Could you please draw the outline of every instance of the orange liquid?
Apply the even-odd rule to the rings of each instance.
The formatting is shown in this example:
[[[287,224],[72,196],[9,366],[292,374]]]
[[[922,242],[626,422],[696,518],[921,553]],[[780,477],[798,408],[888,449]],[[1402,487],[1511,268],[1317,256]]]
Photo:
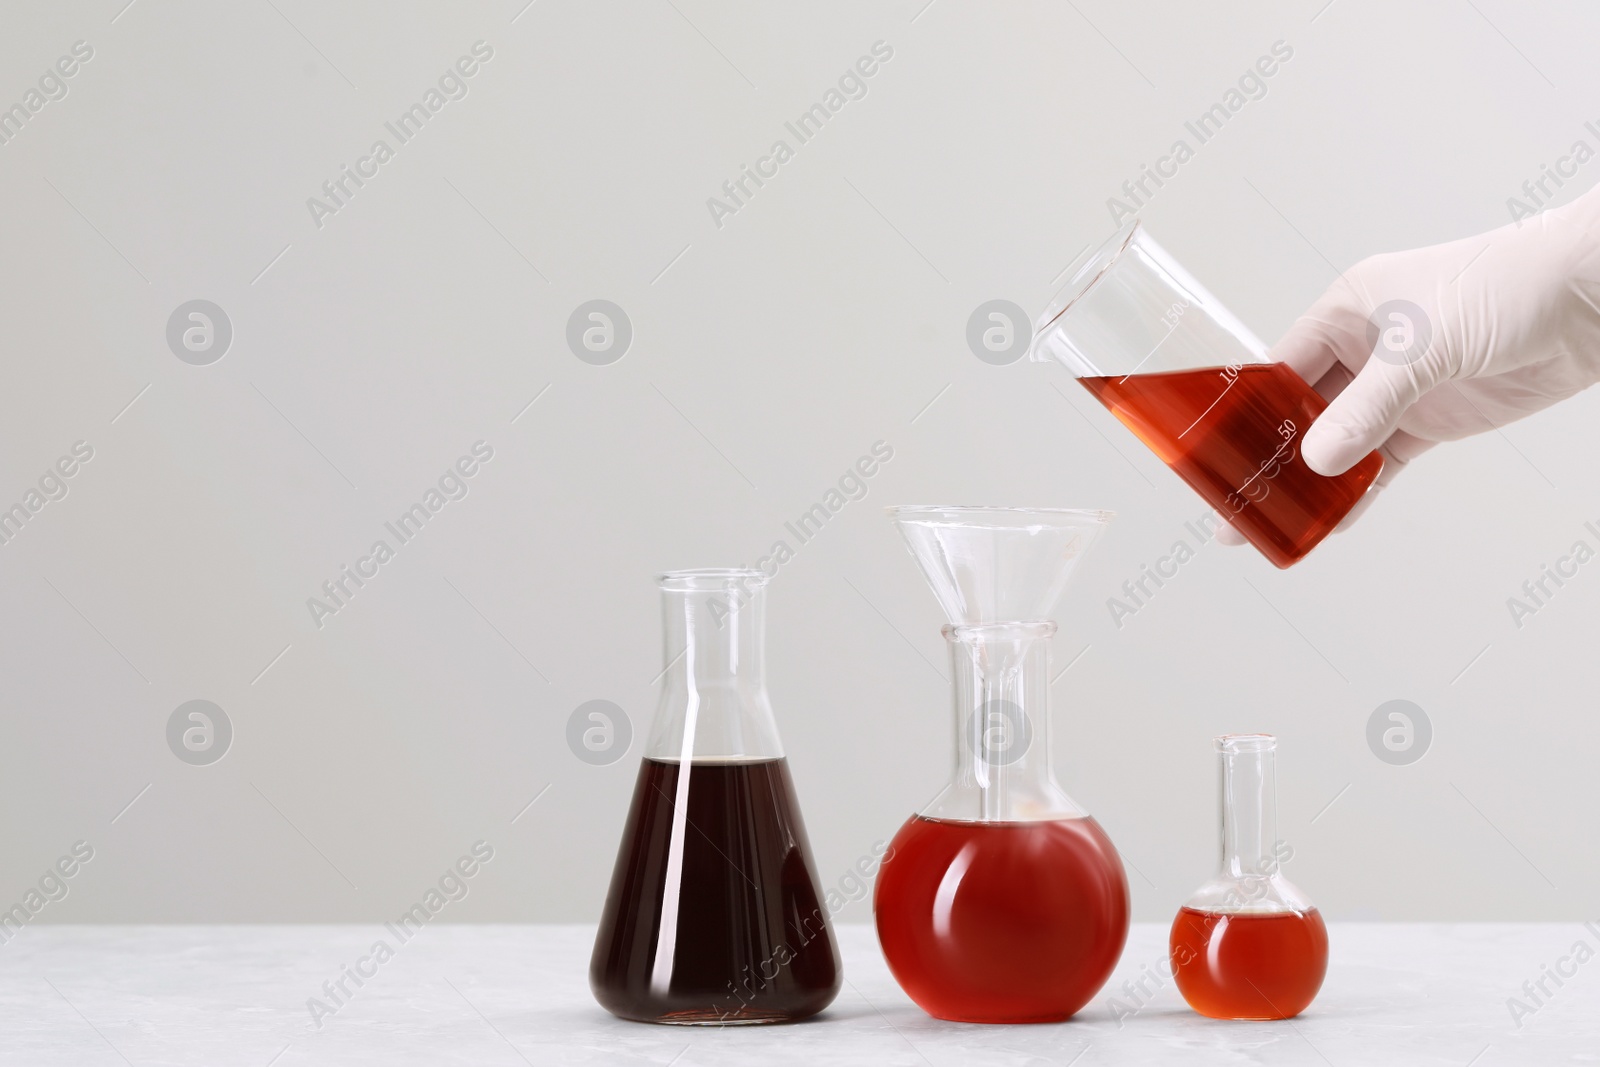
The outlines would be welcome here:
[[[1344,474],[1330,478],[1315,474],[1298,455],[1305,432],[1327,403],[1286,364],[1245,364],[1232,372],[1223,368],[1080,379],[1087,389],[1276,566],[1286,568],[1309,553],[1358,502],[1382,468],[1378,452],[1370,453]]]
[[[968,822],[937,820],[914,816],[899,830],[880,869],[873,902],[879,938],[891,972],[910,998],[933,1017],[954,1021],[988,1023],[1048,1022],[1066,1019],[1082,1008],[1110,976],[1125,943],[1129,925],[1128,887],[1120,859],[1101,827],[1090,817],[1036,822]]]
[[[1176,984],[1191,1008],[1201,1015],[1219,1019],[1265,1020],[1291,1018],[1303,1011],[1313,1000],[1324,980],[1328,957],[1328,939],[1325,925],[1317,909],[1279,914],[1222,914],[1183,907],[1175,919],[1169,940]]]

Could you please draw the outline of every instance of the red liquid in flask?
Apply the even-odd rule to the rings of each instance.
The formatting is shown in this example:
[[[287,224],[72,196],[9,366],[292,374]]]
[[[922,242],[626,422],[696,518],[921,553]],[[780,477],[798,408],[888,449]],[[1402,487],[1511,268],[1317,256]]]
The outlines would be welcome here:
[[[1098,823],[1088,817],[1032,822],[966,822],[912,817],[896,835],[880,869],[874,900],[878,936],[891,972],[908,995],[931,1016],[952,1021],[987,1023],[1051,1022],[1066,1019],[1082,1008],[1110,976],[1125,943],[1129,925],[1128,887],[1119,856]]]
[[[1326,408],[1326,402],[1285,363],[1267,363],[1147,374],[1081,378],[1082,384],[1261,552],[1280,569],[1292,565],[1313,549],[1359,501],[1382,467],[1378,452],[1370,453],[1342,475],[1326,478],[1310,470],[1299,455],[1299,445],[1312,422]]]
[[[1267,914],[1231,914],[1200,911],[1183,906],[1175,920],[1169,940],[1176,984],[1189,1005],[1199,1014],[1218,1019],[1272,1020],[1294,1017],[1310,1005],[1322,985],[1328,961],[1328,939],[1325,924],[1317,910]]]
[[[622,1018],[667,1023],[744,1023],[793,1021],[818,1013],[834,999],[842,983],[840,964],[816,878],[785,759],[691,762],[685,821],[681,829],[681,875],[669,885],[679,764],[646,758],[642,764],[591,962],[590,985],[601,1006]],[[673,965],[657,976],[655,958],[668,945]]]

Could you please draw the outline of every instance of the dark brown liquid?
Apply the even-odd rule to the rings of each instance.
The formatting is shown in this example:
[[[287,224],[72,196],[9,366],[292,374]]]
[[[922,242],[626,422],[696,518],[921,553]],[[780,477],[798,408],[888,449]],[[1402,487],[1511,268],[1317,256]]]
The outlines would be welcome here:
[[[674,815],[678,801],[679,763],[644,759],[642,763],[589,969],[591,988],[600,1004],[615,1015],[640,1021],[717,1024],[793,1021],[815,1014],[832,1002],[842,982],[840,963],[785,760],[691,763],[680,841],[674,845]],[[657,969],[658,952],[669,962]]]

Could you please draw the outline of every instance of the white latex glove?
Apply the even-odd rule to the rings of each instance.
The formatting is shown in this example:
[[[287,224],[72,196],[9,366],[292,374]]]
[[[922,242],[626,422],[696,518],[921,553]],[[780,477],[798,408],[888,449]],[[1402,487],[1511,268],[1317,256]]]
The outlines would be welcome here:
[[[1348,526],[1409,461],[1435,444],[1499,428],[1600,382],[1600,190],[1599,186],[1568,205],[1481,235],[1436,246],[1369,257],[1342,275],[1271,349],[1270,358],[1287,363],[1331,403],[1305,434],[1301,454],[1312,471],[1329,476],[1342,473],[1375,448],[1381,449],[1385,466],[1376,484],[1339,526]],[[1243,543],[1231,528],[1222,528],[1220,541]]]

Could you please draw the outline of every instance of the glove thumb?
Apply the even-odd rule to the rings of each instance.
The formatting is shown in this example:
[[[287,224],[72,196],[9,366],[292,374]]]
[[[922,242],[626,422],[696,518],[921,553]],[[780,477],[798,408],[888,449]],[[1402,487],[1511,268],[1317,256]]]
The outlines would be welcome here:
[[[1349,383],[1331,402],[1305,435],[1302,447],[1303,460],[1314,471],[1327,477],[1342,474],[1391,437],[1407,410],[1438,383],[1437,361],[1425,359],[1391,362],[1394,357],[1380,346]],[[1348,365],[1356,360],[1341,359]]]
[[[1423,308],[1409,302],[1391,301],[1373,310],[1348,277],[1335,284],[1272,350],[1271,357],[1290,364],[1307,382],[1320,383],[1329,369],[1339,364],[1356,372],[1303,437],[1302,456],[1312,471],[1325,476],[1339,476],[1388,439],[1409,407],[1441,381],[1446,360],[1438,358],[1439,342]]]

